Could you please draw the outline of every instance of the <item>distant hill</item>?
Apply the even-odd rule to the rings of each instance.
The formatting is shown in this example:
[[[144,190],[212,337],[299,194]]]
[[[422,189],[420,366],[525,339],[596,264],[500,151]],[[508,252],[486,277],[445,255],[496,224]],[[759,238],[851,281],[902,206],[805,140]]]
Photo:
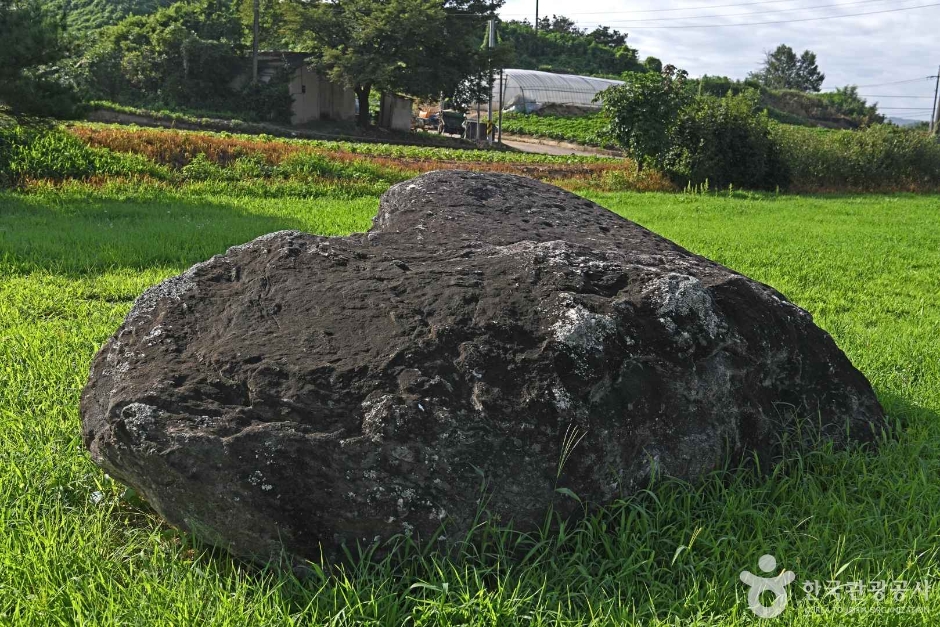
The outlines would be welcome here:
[[[898,126],[903,127],[914,126],[928,124],[928,122],[921,120],[917,120],[909,119],[898,117],[889,117],[888,121]]]
[[[129,15],[145,15],[153,12],[172,3],[172,0],[49,0],[48,5],[52,8],[65,13],[67,23],[71,32],[76,35],[81,36],[94,31],[100,28],[114,24]]]

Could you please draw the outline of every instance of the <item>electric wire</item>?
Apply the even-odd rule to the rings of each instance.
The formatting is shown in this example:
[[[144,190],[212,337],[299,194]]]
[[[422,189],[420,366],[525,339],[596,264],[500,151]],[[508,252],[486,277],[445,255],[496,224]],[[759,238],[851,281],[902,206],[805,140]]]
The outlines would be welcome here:
[[[830,20],[900,12],[936,7],[940,6],[940,3],[932,3],[920,6],[889,9],[868,12],[815,17],[786,20],[721,24],[680,25],[666,26],[640,26],[624,25],[614,22],[608,25],[619,26],[633,30],[668,30],[691,29],[706,29],[751,26],[788,24]]]

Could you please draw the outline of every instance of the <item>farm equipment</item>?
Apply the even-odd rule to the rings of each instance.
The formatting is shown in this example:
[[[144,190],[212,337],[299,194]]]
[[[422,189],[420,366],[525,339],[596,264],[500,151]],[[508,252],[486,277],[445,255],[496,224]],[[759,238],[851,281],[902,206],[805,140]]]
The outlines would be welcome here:
[[[421,110],[413,121],[413,128],[427,131],[434,130],[438,130],[440,120],[440,116],[438,111]]]
[[[440,115],[440,120],[438,126],[438,133],[444,133],[462,135],[464,131],[463,125],[466,118],[464,114],[451,110],[443,110]]]

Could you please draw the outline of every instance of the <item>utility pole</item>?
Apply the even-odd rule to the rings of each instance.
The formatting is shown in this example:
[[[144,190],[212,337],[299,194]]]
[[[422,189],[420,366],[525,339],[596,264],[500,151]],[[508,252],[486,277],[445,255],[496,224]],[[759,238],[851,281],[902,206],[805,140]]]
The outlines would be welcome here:
[[[938,74],[936,77],[935,96],[933,109],[931,115],[930,130],[931,134],[937,135],[940,125],[940,103],[938,103],[938,95],[940,95],[940,67],[938,67]]]
[[[539,0],[536,0],[535,7],[535,24],[534,28],[536,33],[538,32],[539,26]]]
[[[488,50],[489,54],[487,83],[488,87],[488,109],[487,132],[487,141],[491,146],[494,138],[493,115],[493,96],[492,91],[494,84],[492,66],[492,58],[496,45],[496,19],[490,19],[488,26]]]
[[[498,143],[502,144],[502,120],[504,103],[503,98],[504,94],[503,79],[504,74],[501,66],[499,73],[499,91],[498,118]]]
[[[258,83],[259,65],[258,59],[259,55],[259,41],[260,19],[260,0],[254,0],[253,5],[253,31],[252,54],[252,69],[253,67],[252,82],[255,86]]]

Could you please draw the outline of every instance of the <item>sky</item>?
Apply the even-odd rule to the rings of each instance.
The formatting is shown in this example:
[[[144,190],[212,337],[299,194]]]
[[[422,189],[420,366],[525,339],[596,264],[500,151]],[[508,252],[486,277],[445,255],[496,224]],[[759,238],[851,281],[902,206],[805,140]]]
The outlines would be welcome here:
[[[539,15],[563,14],[589,30],[602,23],[628,34],[628,45],[638,49],[641,60],[650,55],[689,71],[691,76],[718,75],[742,78],[760,66],[766,52],[785,42],[799,53],[808,48],[817,54],[819,67],[826,75],[823,91],[850,84],[857,85],[870,102],[878,102],[881,112],[893,117],[928,120],[933,101],[935,81],[940,60],[940,0],[539,0]],[[503,19],[534,19],[536,0],[508,0],[500,13]],[[809,18],[831,18],[770,24],[754,23],[805,20]],[[708,28],[704,25],[744,24],[739,26]]]

